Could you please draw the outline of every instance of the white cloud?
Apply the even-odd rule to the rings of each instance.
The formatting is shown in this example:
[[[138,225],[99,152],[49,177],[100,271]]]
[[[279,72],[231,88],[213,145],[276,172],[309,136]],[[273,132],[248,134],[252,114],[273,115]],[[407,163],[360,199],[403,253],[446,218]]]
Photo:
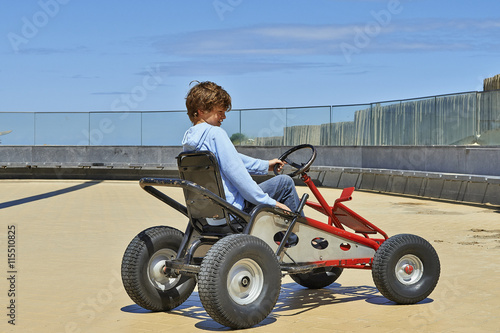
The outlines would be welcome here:
[[[43,55],[66,54],[74,54],[89,53],[90,49],[85,46],[79,46],[75,47],[68,48],[46,47],[33,47],[20,49],[18,52],[19,54],[32,55]]]
[[[496,44],[496,37],[500,31],[500,23],[495,21],[463,20],[440,20],[400,21],[394,20],[383,26],[377,26],[375,19],[369,22],[349,25],[280,25],[253,27],[225,30],[198,31],[176,35],[166,35],[154,41],[152,46],[161,52],[169,55],[194,57],[211,56],[284,56],[317,55],[333,55],[341,53],[340,44],[345,42],[353,44],[362,39],[369,39],[369,45],[363,48],[365,52],[373,51],[380,52],[438,51],[473,49],[480,45],[487,46],[491,44]]]
[[[195,75],[199,76],[228,75],[241,75],[251,73],[289,70],[296,70],[322,68],[322,69],[329,68],[333,69],[340,68],[341,65],[334,63],[315,62],[285,61],[268,62],[264,61],[221,61],[213,60],[201,61],[177,61],[165,62],[159,65],[158,74],[170,77],[177,76],[191,76]],[[141,75],[146,73],[137,73]]]
[[[441,20],[433,19],[402,21],[393,20],[387,24],[375,26],[375,20],[364,23],[341,25],[336,24],[328,25],[272,25],[247,27],[236,29],[227,29],[196,31],[179,34],[166,35],[150,39],[150,45],[168,59],[161,64],[161,74],[169,76],[217,75],[236,75],[259,72],[308,70],[321,69],[338,74],[349,74],[360,69],[350,68],[341,45],[351,45],[356,51],[350,57],[374,54],[394,54],[446,52],[467,52],[476,51],[476,53],[496,51],[500,48],[497,38],[500,28],[500,24],[495,21],[465,20]]]
[[[323,26],[301,25],[293,25],[291,26],[277,26],[265,27],[253,29],[253,31],[256,35],[261,37],[285,39],[300,41],[330,41],[341,40],[352,35],[353,28],[352,26],[332,25]]]

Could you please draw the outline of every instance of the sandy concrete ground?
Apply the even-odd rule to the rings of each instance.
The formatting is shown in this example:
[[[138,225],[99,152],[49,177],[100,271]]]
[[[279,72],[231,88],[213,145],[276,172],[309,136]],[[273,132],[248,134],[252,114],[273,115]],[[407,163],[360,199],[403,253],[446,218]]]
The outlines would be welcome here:
[[[183,230],[187,222],[184,217],[142,190],[136,182],[106,181],[102,182],[37,180],[33,181],[0,180],[0,242],[2,278],[0,284],[1,321],[0,332],[186,332],[228,330],[212,320],[203,309],[196,290],[184,304],[170,313],[151,313],[133,304],[122,287],[120,275],[121,258],[130,240],[143,229],[157,225],[169,225]],[[395,305],[382,297],[374,286],[370,271],[346,270],[336,283],[322,290],[308,290],[296,284],[288,277],[284,278],[280,297],[274,311],[265,321],[247,332],[333,332],[398,331],[423,332],[500,332],[500,208],[448,203],[357,191],[348,206],[392,235],[400,233],[413,233],[426,238],[436,249],[440,257],[442,270],[440,281],[431,296],[419,304],[408,306]],[[15,261],[8,267],[9,231],[15,227],[15,240],[12,236],[9,243],[15,246]],[[341,193],[336,189],[321,189],[329,203]],[[182,191],[169,188],[168,193],[182,202]],[[11,300],[15,301],[15,326],[10,324]],[[309,216],[320,218],[318,214],[307,210]],[[307,189],[300,187],[298,192],[303,193]]]

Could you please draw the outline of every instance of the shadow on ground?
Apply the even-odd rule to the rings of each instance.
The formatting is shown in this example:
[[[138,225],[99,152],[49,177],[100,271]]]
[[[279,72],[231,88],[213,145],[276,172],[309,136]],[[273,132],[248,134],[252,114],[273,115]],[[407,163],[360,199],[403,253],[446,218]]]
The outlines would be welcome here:
[[[10,201],[2,203],[0,203],[0,209],[2,209],[10,207],[24,204],[53,197],[75,191],[83,189],[98,184],[102,181],[90,181],[59,190],[49,192],[20,199]]]
[[[321,306],[356,301],[364,301],[372,304],[389,306],[397,304],[380,295],[376,287],[370,286],[350,286],[344,287],[336,282],[327,288],[314,290],[305,288],[295,283],[282,284],[282,286],[279,298],[270,316],[254,327],[266,326],[275,322],[281,317],[291,317],[308,312]],[[186,302],[168,313],[178,315],[184,316],[200,320],[195,326],[199,329],[210,331],[229,331],[230,329],[217,323],[207,314],[202,305],[197,292],[193,292]],[[138,314],[144,314],[152,312],[134,304],[122,308],[121,311]],[[433,302],[428,298],[419,303],[421,304]]]

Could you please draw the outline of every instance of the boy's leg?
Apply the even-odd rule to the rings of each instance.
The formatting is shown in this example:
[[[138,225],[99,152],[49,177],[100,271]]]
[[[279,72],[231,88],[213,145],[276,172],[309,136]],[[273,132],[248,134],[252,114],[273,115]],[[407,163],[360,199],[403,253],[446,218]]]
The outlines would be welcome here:
[[[294,212],[296,211],[299,205],[300,200],[296,191],[295,185],[293,180],[291,177],[284,175],[279,175],[274,177],[259,184],[262,190],[275,200],[284,204],[288,207]]]

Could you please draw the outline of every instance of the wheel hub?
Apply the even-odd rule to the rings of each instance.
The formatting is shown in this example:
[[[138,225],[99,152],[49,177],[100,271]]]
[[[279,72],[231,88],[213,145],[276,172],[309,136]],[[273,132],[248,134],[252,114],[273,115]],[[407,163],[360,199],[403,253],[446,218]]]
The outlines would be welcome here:
[[[409,275],[413,272],[414,269],[413,266],[409,265],[405,265],[404,268],[404,272]]]
[[[422,278],[424,270],[423,264],[419,257],[411,254],[407,254],[400,258],[398,262],[395,267],[395,273],[397,280],[401,283],[405,285],[411,285],[417,283]]]
[[[229,294],[232,300],[238,304],[243,305],[249,304],[256,300],[261,295],[264,283],[263,272],[261,268],[254,260],[246,258],[240,260],[233,265],[230,270],[227,279],[227,286]]]
[[[173,259],[176,257],[176,252],[172,250],[168,249],[162,249],[153,254],[148,263],[148,268],[147,272],[150,283],[157,289],[164,291],[169,289],[176,285],[180,278],[180,276],[174,277],[169,277],[167,273],[168,269],[166,269],[165,265],[165,261]]]
[[[250,282],[250,278],[246,276],[242,278],[241,283],[242,287],[246,287],[245,288],[249,286]]]

